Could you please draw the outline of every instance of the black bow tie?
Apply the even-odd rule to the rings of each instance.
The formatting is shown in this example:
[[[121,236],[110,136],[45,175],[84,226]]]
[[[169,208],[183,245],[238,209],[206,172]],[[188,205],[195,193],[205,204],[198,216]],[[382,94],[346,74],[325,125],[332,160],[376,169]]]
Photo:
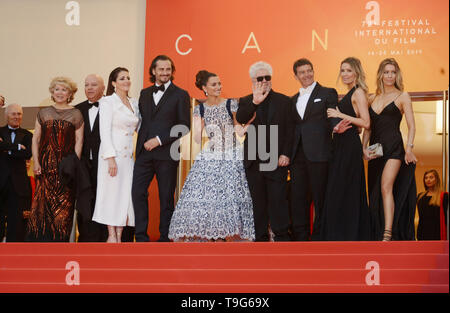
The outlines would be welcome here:
[[[97,102],[93,102],[95,103],[88,103],[90,107],[88,108],[92,108],[92,106],[98,107],[99,105],[99,103]]]
[[[16,129],[12,129],[8,127],[9,134],[16,133],[17,129],[16,127]]]
[[[159,86],[154,85],[154,89],[153,92],[156,93],[159,91],[164,92],[165,90],[165,85],[163,84]]]

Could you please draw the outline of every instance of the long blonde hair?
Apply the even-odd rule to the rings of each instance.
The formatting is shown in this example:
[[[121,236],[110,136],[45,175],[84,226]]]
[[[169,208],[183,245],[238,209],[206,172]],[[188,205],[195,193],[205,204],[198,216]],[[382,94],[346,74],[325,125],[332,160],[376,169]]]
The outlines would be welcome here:
[[[380,95],[380,94],[384,93],[383,75],[386,65],[393,65],[395,68],[396,72],[396,76],[395,87],[399,90],[403,92],[404,90],[403,79],[401,70],[397,62],[394,58],[387,58],[382,61],[379,66],[377,73],[377,84],[376,95]]]
[[[442,204],[440,203],[441,185],[440,178],[438,173],[435,169],[431,169],[431,170],[426,171],[423,176],[423,181],[425,192],[424,192],[420,195],[418,200],[419,200],[428,193],[428,196],[432,196],[429,202],[430,205],[440,206]],[[425,178],[427,174],[432,173],[434,175],[436,183],[433,189],[428,189],[425,183]]]
[[[341,62],[341,66],[342,68],[342,64],[346,63],[350,65],[355,72],[357,76],[356,79],[356,84],[362,89],[363,89],[366,94],[368,94],[369,89],[366,82],[366,77],[361,62],[358,58],[352,57],[348,57]]]

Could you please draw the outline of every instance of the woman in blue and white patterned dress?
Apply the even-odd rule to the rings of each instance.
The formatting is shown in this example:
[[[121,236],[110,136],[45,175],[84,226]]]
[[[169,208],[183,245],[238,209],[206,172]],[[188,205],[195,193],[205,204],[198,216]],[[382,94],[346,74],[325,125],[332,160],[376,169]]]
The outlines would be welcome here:
[[[205,71],[200,71],[196,77],[196,86],[206,94],[207,100],[194,108],[194,139],[200,144],[203,129],[205,130],[209,140],[203,149],[198,155],[187,177],[170,223],[169,238],[174,241],[233,241],[246,240],[253,241],[255,237],[252,202],[243,164],[243,154],[240,142],[236,139],[236,131],[242,137],[251,121],[244,127],[237,123],[235,117],[238,106],[236,99],[221,99],[222,86],[218,75]]]

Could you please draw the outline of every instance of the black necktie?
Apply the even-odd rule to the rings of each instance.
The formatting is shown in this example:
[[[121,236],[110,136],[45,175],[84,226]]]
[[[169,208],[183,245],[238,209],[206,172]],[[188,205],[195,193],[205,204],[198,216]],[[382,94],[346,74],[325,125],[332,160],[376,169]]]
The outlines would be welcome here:
[[[97,102],[93,102],[95,103],[88,103],[90,107],[89,108],[89,109],[93,107],[93,106],[98,107],[99,103]]]
[[[163,84],[159,86],[154,85],[154,89],[153,92],[156,93],[159,91],[164,92],[165,90],[165,85]]]

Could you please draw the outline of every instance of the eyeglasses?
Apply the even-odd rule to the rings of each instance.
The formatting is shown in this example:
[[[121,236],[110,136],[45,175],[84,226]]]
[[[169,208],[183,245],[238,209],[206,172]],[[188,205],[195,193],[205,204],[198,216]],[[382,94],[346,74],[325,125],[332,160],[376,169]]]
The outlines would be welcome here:
[[[262,76],[256,77],[257,82],[262,82],[265,78],[265,81],[269,82],[270,80],[271,82],[271,76],[269,75],[265,75],[267,76]]]

